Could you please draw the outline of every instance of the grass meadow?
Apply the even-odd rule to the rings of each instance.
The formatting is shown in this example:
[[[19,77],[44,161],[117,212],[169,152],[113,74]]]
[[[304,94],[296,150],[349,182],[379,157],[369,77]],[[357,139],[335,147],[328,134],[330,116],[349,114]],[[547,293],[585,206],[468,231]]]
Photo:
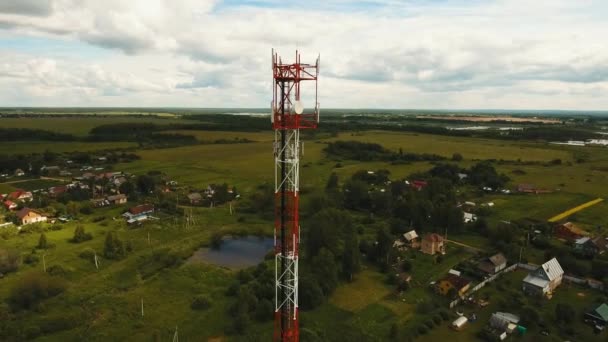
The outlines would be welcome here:
[[[75,327],[41,337],[39,341],[74,340],[104,341],[113,340],[171,340],[177,325],[182,340],[205,340],[218,337],[228,340],[245,340],[239,337],[227,338],[223,333],[230,323],[226,310],[233,299],[223,295],[234,276],[233,271],[211,265],[193,264],[165,267],[146,262],[161,250],[186,257],[202,245],[208,245],[213,232],[245,231],[271,233],[273,224],[252,216],[240,215],[237,203],[235,215],[231,216],[227,207],[195,208],[196,226],[186,229],[180,217],[151,222],[135,229],[127,227],[119,216],[126,207],[96,209],[92,215],[81,216],[80,221],[64,224],[61,230],[46,231],[48,241],[55,246],[44,253],[47,266],[60,265],[65,268],[70,285],[64,294],[46,301],[42,313],[22,313],[20,317],[26,325],[41,325],[63,315],[78,323]],[[511,178],[510,188],[524,182],[552,190],[549,194],[507,195],[475,193],[477,203],[493,201],[495,205],[488,218],[491,223],[527,218],[546,220],[564,211],[598,197],[605,197],[608,190],[608,149],[585,149],[539,143],[451,137],[423,134],[368,131],[340,133],[338,137],[304,139],[305,148],[300,171],[302,196],[324,187],[331,172],[337,172],[341,183],[358,170],[389,169],[392,178],[400,178],[431,168],[432,164],[427,162],[393,165],[389,163],[327,160],[322,152],[326,142],[338,140],[355,140],[380,143],[388,149],[419,153],[434,153],[450,158],[455,152],[465,156],[459,165],[468,167],[478,160],[501,159],[513,162],[494,165]],[[248,139],[254,142],[235,144],[205,144],[163,149],[137,149],[133,143],[2,143],[0,153],[41,153],[47,149],[57,152],[123,148],[131,148],[142,158],[134,162],[114,165],[113,169],[139,174],[154,170],[163,172],[181,184],[201,188],[211,183],[226,183],[236,186],[245,197],[261,183],[274,181],[272,131],[265,132],[177,131],[194,135],[201,141]],[[302,313],[302,331],[313,330],[324,332],[318,339],[331,341],[348,339],[349,331],[355,329],[375,340],[387,340],[390,327],[396,321],[400,326],[421,324],[422,319],[414,311],[420,300],[432,298],[427,283],[437,279],[455,265],[473,255],[465,249],[448,244],[448,252],[441,264],[426,255],[417,254],[413,260],[413,287],[400,297],[385,281],[386,276],[367,264],[353,282],[341,285],[325,304],[314,310]],[[170,122],[178,119],[115,117],[73,118],[0,119],[3,127],[41,128],[82,135],[99,124],[136,121]],[[508,300],[508,294],[518,289],[525,274],[515,272],[509,275],[511,292],[498,291],[494,285],[483,289],[491,298],[491,306],[478,312],[480,320],[458,333],[449,330],[447,321],[424,337],[420,341],[470,341],[502,299]],[[105,236],[108,231],[117,232],[120,239],[133,244],[133,251],[128,258],[118,261],[102,259],[100,269],[78,255],[88,247],[102,254]],[[540,310],[550,318],[557,302],[574,300],[579,309],[597,299],[595,292],[562,286],[552,301]],[[572,215],[568,219],[587,227],[608,226],[607,203],[603,202]],[[0,241],[3,246],[16,248],[27,256],[37,243],[40,234],[35,232],[8,236]],[[20,271],[0,279],[0,299],[5,299],[12,288],[25,273],[42,269],[42,263],[24,266]],[[205,311],[194,311],[189,307],[193,297],[201,293],[213,299],[211,308]],[[94,236],[92,240],[77,244],[67,242],[78,223]],[[487,240],[472,232],[449,238],[463,241],[480,248],[487,247]],[[252,325],[251,332],[269,338],[273,323]],[[0,193],[10,191],[20,184],[0,184]],[[593,336],[583,334],[579,340],[592,341]],[[560,158],[561,164],[547,163]],[[141,316],[141,300],[146,313]]]

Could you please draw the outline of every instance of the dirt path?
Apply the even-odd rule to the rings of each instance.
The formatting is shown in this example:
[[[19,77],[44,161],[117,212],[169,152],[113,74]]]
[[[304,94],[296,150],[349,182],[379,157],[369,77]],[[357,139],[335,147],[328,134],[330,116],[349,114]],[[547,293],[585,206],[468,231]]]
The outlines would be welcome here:
[[[467,244],[452,240],[447,239],[446,242],[451,243],[464,247],[469,248],[469,249],[481,252],[485,252],[485,250]]]

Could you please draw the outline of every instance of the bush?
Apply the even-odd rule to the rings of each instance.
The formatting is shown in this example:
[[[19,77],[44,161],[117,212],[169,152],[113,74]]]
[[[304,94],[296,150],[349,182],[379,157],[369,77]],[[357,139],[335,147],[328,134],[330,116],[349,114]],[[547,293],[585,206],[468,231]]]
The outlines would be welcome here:
[[[53,277],[41,272],[33,272],[26,275],[18,281],[16,285],[12,289],[9,295],[8,300],[9,305],[14,311],[34,309],[38,307],[43,300],[59,295],[65,290],[66,284],[63,280]]]
[[[430,330],[424,325],[422,325],[417,328],[417,332],[421,335],[425,335]]]
[[[435,325],[439,326],[441,324],[442,320],[442,316],[438,314],[433,317],[433,321],[435,324]]]
[[[424,323],[426,327],[430,330],[434,328],[435,326],[435,322],[434,324],[433,320],[429,320]]]
[[[92,248],[85,248],[80,252],[79,257],[90,261],[94,262],[95,252]]]
[[[83,226],[82,225],[78,225],[75,229],[73,238],[69,241],[74,243],[78,243],[90,240],[93,238],[91,234],[90,233],[86,233]]]
[[[204,310],[208,309],[211,305],[211,301],[207,297],[202,295],[197,295],[194,299],[191,304],[191,309],[196,310]]]
[[[20,263],[20,255],[18,251],[10,249],[6,249],[0,248],[0,273],[7,273],[16,271],[19,267]]]
[[[59,265],[53,265],[47,269],[47,273],[50,275],[55,276],[63,276],[67,275],[68,271],[63,266]]]
[[[449,312],[445,310],[441,310],[439,313],[439,314],[444,321],[448,321],[450,318]]]
[[[49,229],[52,231],[58,231],[63,229],[63,226],[58,224],[56,224],[52,226]]]
[[[36,254],[32,253],[26,256],[23,261],[27,264],[30,265],[36,265],[40,261],[40,257]]]
[[[80,211],[81,214],[89,215],[93,213],[93,210],[91,206],[89,205],[85,205],[81,207],[79,211]]]

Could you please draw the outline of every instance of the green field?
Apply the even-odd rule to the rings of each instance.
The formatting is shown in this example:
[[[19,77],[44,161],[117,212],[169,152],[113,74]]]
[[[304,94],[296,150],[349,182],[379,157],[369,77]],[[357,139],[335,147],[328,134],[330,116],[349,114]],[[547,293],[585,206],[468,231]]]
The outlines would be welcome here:
[[[42,153],[47,150],[53,152],[59,153],[66,152],[88,152],[105,150],[132,148],[138,145],[136,143],[126,142],[45,142],[22,142],[3,142],[0,146],[0,154],[25,154]]]
[[[60,265],[67,270],[68,289],[64,294],[46,301],[41,312],[20,312],[17,317],[27,329],[51,325],[63,315],[78,324],[36,339],[41,341],[72,340],[171,340],[177,325],[182,340],[247,340],[245,336],[228,335],[232,318],[226,313],[235,298],[223,295],[235,278],[235,271],[204,264],[183,264],[166,267],[149,262],[159,250],[184,259],[200,246],[209,244],[214,232],[272,233],[273,223],[252,214],[240,214],[237,200],[235,216],[224,206],[192,209],[196,219],[195,226],[186,230],[183,217],[163,216],[138,228],[127,227],[120,215],[128,206],[97,209],[90,215],[78,215],[80,221],[64,224],[62,230],[47,230],[46,235],[53,247],[45,252],[46,267]],[[459,195],[478,203],[495,202],[486,220],[492,224],[529,218],[543,221],[564,211],[608,192],[608,149],[583,149],[538,143],[376,131],[342,132],[336,137],[305,139],[300,173],[303,204],[313,192],[323,189],[330,174],[335,171],[341,184],[357,171],[386,169],[391,172],[391,179],[399,179],[433,168],[432,162],[415,162],[397,165],[385,162],[360,162],[349,160],[328,160],[322,152],[327,142],[339,140],[354,140],[378,143],[394,151],[437,154],[449,158],[455,153],[463,154],[464,160],[454,163],[466,168],[480,160],[492,159],[497,169],[511,177],[508,188],[514,188],[520,183],[531,183],[554,192],[547,194],[483,194],[477,189],[463,188]],[[334,341],[365,336],[364,340],[377,341],[389,340],[389,331],[394,323],[404,330],[415,328],[430,318],[416,312],[416,306],[425,301],[436,301],[445,306],[446,299],[437,296],[429,290],[429,283],[440,278],[452,267],[473,256],[472,252],[450,243],[442,261],[420,253],[405,255],[412,260],[412,287],[400,296],[386,280],[388,276],[366,262],[352,283],[343,282],[323,304],[313,310],[302,312],[302,330],[319,334],[308,339]],[[135,143],[26,142],[1,144],[0,154],[82,151],[128,148],[142,158],[133,162],[113,165],[113,170],[129,172],[138,175],[157,170],[183,185],[201,189],[212,183],[235,185],[246,199],[261,183],[274,183],[273,134],[269,128],[268,132],[175,131],[184,134],[190,134],[205,142],[220,140],[249,139],[251,143],[204,144],[160,149],[138,149]],[[491,296],[491,306],[476,312],[480,319],[461,332],[449,330],[449,320],[422,337],[420,341],[472,341],[492,312],[501,309],[500,301],[519,290],[523,272],[515,272],[504,277],[509,291],[500,291],[493,285],[481,290],[479,294]],[[131,117],[88,117],[75,119],[62,118],[0,119],[4,127],[39,128],[80,135],[101,124],[140,121]],[[133,244],[133,252],[123,260],[102,260],[98,271],[92,262],[78,256],[87,247],[101,254],[108,231],[117,232],[120,238]],[[593,291],[563,285],[555,297],[539,309],[546,320],[551,320],[556,302],[573,301],[578,310],[603,297]],[[607,203],[603,202],[572,215],[569,219],[587,228],[608,227]],[[1,245],[18,249],[25,258],[38,243],[39,232],[24,233],[8,235],[0,240]],[[10,273],[0,280],[0,299],[4,300],[23,275],[42,268],[40,263],[24,266],[16,273]],[[488,239],[471,230],[449,238],[485,250],[493,249]],[[272,330],[272,323],[251,322],[250,340],[269,340]],[[17,188],[32,189],[56,184],[47,181],[31,180],[23,183],[0,184],[0,194]],[[77,224],[82,224],[93,236],[92,240],[76,244],[68,242]],[[189,308],[193,298],[201,293],[213,299],[209,310],[195,311]],[[593,341],[588,328],[577,322],[575,326],[578,334],[572,340]],[[524,256],[535,262],[542,262],[543,251],[525,251]],[[362,236],[374,236],[375,225],[362,223]],[[144,118],[145,122],[164,123],[176,121],[183,123],[182,119]],[[141,300],[145,305],[145,316],[141,317]],[[526,340],[538,339],[538,334],[531,334]],[[0,303],[0,315],[7,306]],[[547,163],[560,158],[561,163]]]
[[[78,136],[86,136],[92,128],[102,125],[124,123],[139,123],[144,122],[158,124],[185,123],[187,121],[176,119],[169,117],[165,118],[154,116],[145,116],[141,117],[129,116],[117,116],[103,117],[99,117],[91,115],[84,115],[68,117],[46,117],[18,118],[0,118],[0,127],[7,128],[25,128],[45,130],[62,133],[71,134]]]

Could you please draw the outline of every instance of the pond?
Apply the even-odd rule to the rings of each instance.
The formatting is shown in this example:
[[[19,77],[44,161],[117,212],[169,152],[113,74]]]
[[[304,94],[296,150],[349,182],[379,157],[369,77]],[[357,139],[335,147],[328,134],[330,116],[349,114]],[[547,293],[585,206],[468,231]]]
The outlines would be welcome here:
[[[216,249],[204,247],[199,249],[188,259],[188,263],[195,263],[200,262],[213,264],[234,269],[239,269],[257,265],[264,260],[265,255],[272,250],[274,243],[272,238],[252,236],[246,236],[244,237],[228,237],[224,238],[220,248]]]

